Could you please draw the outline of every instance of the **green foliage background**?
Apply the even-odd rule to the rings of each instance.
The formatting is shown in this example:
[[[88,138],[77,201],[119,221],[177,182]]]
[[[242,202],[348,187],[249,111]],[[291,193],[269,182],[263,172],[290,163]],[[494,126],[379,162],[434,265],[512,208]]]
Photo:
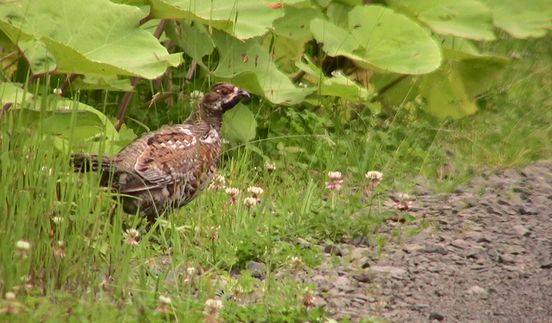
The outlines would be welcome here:
[[[422,176],[437,190],[451,190],[485,167],[510,167],[552,156],[552,66],[551,55],[552,5],[546,0],[423,0],[419,1],[301,0],[149,0],[111,1],[103,0],[0,0],[0,228],[0,292],[16,294],[16,299],[0,299],[0,319],[13,319],[6,313],[16,311],[22,321],[202,320],[206,299],[224,299],[224,321],[323,321],[330,316],[321,308],[308,309],[302,301],[315,287],[295,280],[296,271],[308,271],[325,259],[318,246],[364,238],[377,257],[387,243],[395,243],[429,225],[426,220],[389,212],[384,206],[390,191],[410,191]],[[263,203],[256,210],[228,205],[228,197],[223,191],[207,190],[198,200],[148,226],[142,220],[123,213],[113,194],[99,189],[97,174],[73,174],[68,162],[70,152],[114,154],[144,131],[184,120],[196,104],[198,95],[217,81],[230,81],[256,94],[251,106],[240,105],[225,115],[224,175],[230,187],[263,186]],[[364,174],[371,169],[384,172],[384,181],[371,198],[366,199]],[[346,178],[342,192],[329,192],[325,187],[327,170],[341,170]],[[252,260],[266,265],[266,279],[257,280],[247,266]],[[125,230],[136,227],[142,234],[138,245],[128,245]],[[159,295],[169,295],[173,300],[168,312],[159,311]],[[14,247],[17,240],[29,240],[31,247],[26,256]],[[386,222],[397,217],[407,224],[382,232]],[[265,170],[264,162],[273,162],[277,170]]]

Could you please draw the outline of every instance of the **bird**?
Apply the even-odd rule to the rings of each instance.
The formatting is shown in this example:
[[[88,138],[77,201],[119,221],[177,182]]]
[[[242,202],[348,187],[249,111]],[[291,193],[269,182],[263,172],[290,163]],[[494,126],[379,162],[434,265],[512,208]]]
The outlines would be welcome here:
[[[210,183],[217,169],[221,154],[221,128],[224,113],[234,107],[242,100],[249,100],[251,96],[248,92],[230,83],[217,83],[205,94],[192,114],[184,123],[165,126],[141,136],[133,141],[114,156],[102,156],[86,154],[71,154],[71,161],[75,172],[83,173],[92,171],[101,173],[100,185],[118,192],[125,212],[131,214],[140,214],[151,222],[167,210],[179,208],[189,203]]]

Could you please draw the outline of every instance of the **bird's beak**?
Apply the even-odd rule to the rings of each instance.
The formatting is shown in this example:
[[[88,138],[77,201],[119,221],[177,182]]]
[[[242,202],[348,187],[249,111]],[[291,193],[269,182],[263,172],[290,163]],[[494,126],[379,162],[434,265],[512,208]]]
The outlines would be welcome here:
[[[251,97],[250,93],[244,90],[240,89],[238,92],[238,96],[242,99],[240,100],[245,103],[250,101]]]
[[[238,93],[241,97],[247,98],[251,98],[251,96],[247,91],[240,89]]]

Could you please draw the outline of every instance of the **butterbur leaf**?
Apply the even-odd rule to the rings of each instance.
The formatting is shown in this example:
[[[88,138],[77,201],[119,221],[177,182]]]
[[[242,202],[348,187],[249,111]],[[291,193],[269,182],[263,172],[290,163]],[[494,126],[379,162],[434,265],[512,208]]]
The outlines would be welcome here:
[[[280,0],[281,1],[258,0],[242,0],[238,1],[230,0],[151,0],[150,2],[152,7],[151,16],[155,18],[166,19],[180,18],[203,23],[211,27],[223,30],[240,39],[246,39],[263,35],[271,29],[273,21],[283,16],[284,12],[283,6],[287,3],[293,3],[298,1]]]
[[[441,65],[441,54],[439,46],[431,36],[429,31],[407,17],[397,13],[390,9],[379,5],[359,6],[352,9],[349,15],[349,28],[358,43],[362,44],[363,51],[355,53],[363,58],[356,63],[364,67],[370,67],[389,72],[405,74],[424,74],[435,70]]]
[[[452,117],[453,118],[460,118],[474,113],[478,110],[474,101],[469,95],[465,88],[461,75],[454,66],[452,68],[441,69],[425,77],[421,85],[421,92],[426,101],[428,112],[440,118]]]
[[[479,1],[473,0],[418,0],[414,1],[402,0],[391,0],[389,2],[392,7],[398,10],[405,12],[426,24],[435,32],[444,35],[452,35],[477,40],[494,40],[495,38],[493,31],[494,27],[492,23],[492,18],[490,9]]]
[[[77,78],[72,84],[73,89],[87,89],[85,90],[101,89],[113,91],[117,91],[130,92],[135,91],[131,84],[130,80],[127,78],[120,79],[115,76],[89,75],[85,75],[84,78]]]
[[[48,50],[46,46],[43,42],[36,40],[29,40],[27,41],[19,41],[18,46],[22,52],[29,64],[33,74],[38,74],[50,72],[56,70],[56,62],[54,57]]]
[[[182,61],[181,54],[169,54],[153,35],[139,27],[139,22],[143,17],[142,11],[136,7],[118,4],[105,0],[23,0],[4,2],[0,7],[0,29],[16,44],[23,41],[23,48],[28,47],[26,42],[37,41],[43,43],[48,52],[55,60],[59,72],[86,74],[119,75],[137,76],[149,79],[153,79],[164,73],[169,66],[178,66]]]
[[[334,71],[331,77],[325,76],[323,72],[306,56],[304,62],[296,62],[297,67],[309,74],[306,78],[317,84],[318,94],[322,95],[339,97],[355,101],[367,100],[373,94],[366,89],[355,82],[339,71]]]
[[[291,81],[288,76],[279,70],[273,61],[267,49],[261,46],[256,39],[251,39],[243,42],[224,33],[220,32],[214,32],[213,38],[219,53],[220,59],[217,67],[213,73],[216,77],[230,82],[247,89],[251,92],[263,96],[273,103],[280,104],[295,104],[303,101],[305,97],[313,92],[313,89],[298,88]]]
[[[331,56],[344,56],[351,59],[359,66],[385,72],[390,72],[404,74],[424,74],[435,70],[440,66],[441,60],[440,48],[427,30],[406,16],[399,14],[388,8],[376,5],[354,7],[348,14],[348,28],[341,27],[329,21],[318,18],[312,20],[310,25],[311,31],[315,39],[322,44],[324,52]]]
[[[256,134],[257,122],[252,112],[245,106],[239,103],[236,107],[226,112],[224,116],[223,131],[225,138],[227,138],[231,141],[239,143],[246,143],[255,138]]]
[[[20,84],[7,82],[0,82],[0,111],[3,105],[10,104],[19,105],[27,100],[32,99],[33,95],[22,88]]]
[[[511,35],[518,38],[539,37],[546,35],[552,28],[552,4],[550,0],[534,0],[528,1],[506,0],[480,0],[491,8],[494,24],[507,32]]]

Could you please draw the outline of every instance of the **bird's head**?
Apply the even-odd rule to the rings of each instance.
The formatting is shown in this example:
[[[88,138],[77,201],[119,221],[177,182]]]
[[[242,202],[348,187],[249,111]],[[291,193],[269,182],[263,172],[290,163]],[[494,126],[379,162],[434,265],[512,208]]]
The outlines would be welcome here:
[[[241,100],[248,99],[250,98],[250,94],[246,91],[239,88],[234,85],[227,83],[220,83],[213,86],[210,91],[205,94],[202,101],[202,109],[206,110],[205,112],[212,115],[221,114],[237,105]]]

